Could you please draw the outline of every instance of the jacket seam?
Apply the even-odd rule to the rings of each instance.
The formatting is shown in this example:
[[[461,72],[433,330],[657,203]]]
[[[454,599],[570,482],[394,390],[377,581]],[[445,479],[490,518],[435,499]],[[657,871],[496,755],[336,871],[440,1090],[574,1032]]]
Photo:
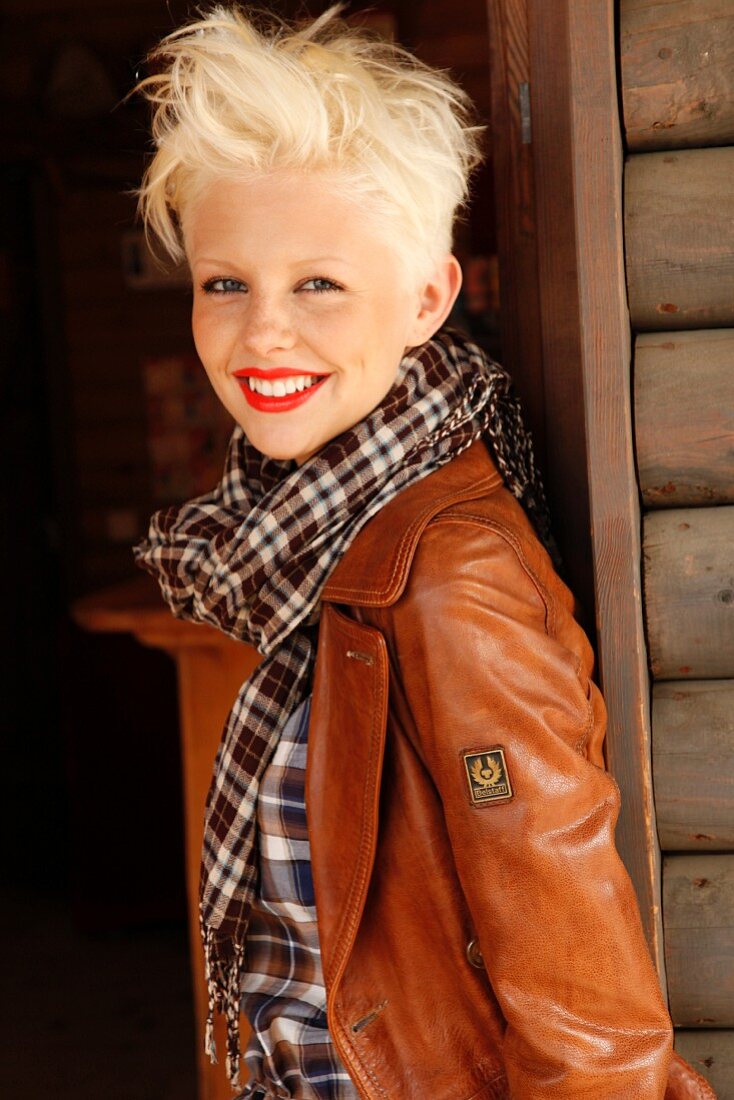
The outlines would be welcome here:
[[[345,908],[334,942],[345,944],[352,940],[359,923],[357,919],[360,906],[354,899],[362,896],[365,886],[369,880],[365,851],[372,846],[371,833],[369,844],[363,844],[359,854],[359,861],[349,888],[349,905]],[[374,1066],[362,1051],[358,1052],[348,1036],[343,1023],[339,1018],[339,1029],[342,1039],[342,1056],[356,1069],[358,1077],[360,1070],[367,1076],[375,1090],[386,1099],[387,1094],[375,1074]],[[378,751],[382,738],[379,719],[383,709],[385,676],[377,675],[377,689],[373,686],[372,722],[370,731],[371,753]],[[332,607],[332,613],[339,619],[340,627],[349,637],[362,640],[366,629],[379,635],[382,641],[383,635],[374,628],[355,622]],[[329,968],[328,976],[324,973],[325,979],[333,990],[338,975],[340,983],[349,954],[344,945]],[[363,804],[361,819],[361,835],[364,839],[366,825],[370,818],[370,800],[366,797]],[[334,1013],[339,1012],[335,992],[332,999]],[[375,786],[374,781],[366,794],[371,795]]]
[[[339,585],[331,588],[327,582],[323,598],[331,601],[348,603],[354,597],[366,606],[382,605],[386,599],[392,603],[398,578],[402,578],[406,561],[419,540],[422,529],[443,510],[467,498],[473,499],[502,484],[502,479],[498,474],[492,473],[468,489],[460,491],[453,489],[421,510],[405,531],[399,543],[396,559],[387,584],[381,590],[368,593],[363,586],[358,588]]]
[[[544,629],[548,636],[557,642],[556,629],[557,623],[555,601],[528,561],[523,551],[521,542],[508,527],[487,517],[470,513],[445,511],[430,521],[429,526],[440,523],[465,523],[491,530],[504,539],[513,549],[521,565],[536,589],[543,602],[545,613]],[[577,753],[582,754],[593,726],[594,720],[593,706],[583,684],[580,674],[582,657],[574,652],[574,672],[585,699],[585,726],[581,735],[574,744],[574,749]]]
[[[472,1100],[486,1092],[487,1089],[491,1087],[493,1097],[498,1098],[500,1094],[495,1086],[503,1084],[506,1084],[506,1072],[501,1068],[497,1068],[493,1074],[485,1080],[479,1089],[466,1099]]]
[[[359,1069],[365,1074],[378,1093],[387,1100],[388,1095],[385,1089],[380,1083],[376,1075],[374,1059],[367,1058],[364,1051],[357,1051],[354,1045],[347,1036],[343,1024],[340,1024],[340,1029],[342,1033],[343,1046],[348,1052],[348,1060],[359,1075]]]
[[[354,904],[355,883],[359,882],[359,893],[367,878],[363,848],[360,854],[360,861],[350,884],[350,904],[343,914],[336,938],[337,942],[341,941],[347,931],[351,936],[351,926],[354,922],[359,907]],[[373,690],[374,702],[370,735],[371,751],[374,752],[381,738],[378,732],[378,717],[382,712],[382,704],[384,696],[384,677],[378,676],[377,690]],[[333,613],[338,616],[342,629],[352,637],[358,639],[364,638],[363,630],[375,631],[374,627],[356,623],[355,621],[333,609]],[[339,972],[344,960],[345,951],[342,950],[338,958],[330,969],[330,981],[334,980],[335,974]],[[364,835],[365,826],[369,818],[368,801],[365,797],[361,817],[361,835]],[[376,632],[384,642],[381,631]]]
[[[490,529],[504,539],[514,550],[523,568],[534,585],[543,602],[545,610],[545,618],[544,627],[547,634],[555,639],[556,622],[555,609],[555,603],[545,587],[540,580],[525,556],[520,541],[510,528],[487,517],[470,513],[458,513],[446,511],[432,519],[431,524],[441,522],[465,523]]]

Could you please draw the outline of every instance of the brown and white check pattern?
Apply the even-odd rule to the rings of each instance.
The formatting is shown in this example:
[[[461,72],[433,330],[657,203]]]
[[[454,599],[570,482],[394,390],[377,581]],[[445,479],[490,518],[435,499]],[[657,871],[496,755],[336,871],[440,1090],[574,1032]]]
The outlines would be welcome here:
[[[246,945],[247,965],[241,981],[242,1009],[252,1028],[245,1058],[251,1077],[237,1100],[250,1100],[258,1095],[258,1085],[266,1096],[299,1100],[357,1100],[358,1093],[339,1056],[329,1032],[306,816],[305,781],[310,703],[308,696],[287,721],[274,753],[261,778],[257,811],[259,880],[250,915]]]
[[[446,328],[402,359],[396,381],[384,400],[364,419],[334,439],[300,467],[263,457],[236,426],[230,442],[222,480],[212,493],[154,514],[147,539],[134,548],[137,563],[156,577],[174,615],[214,625],[235,638],[252,643],[265,658],[241,688],[224,730],[207,801],[200,898],[209,998],[206,1045],[215,1058],[212,1024],[215,1007],[227,1017],[227,1073],[235,1087],[239,1081],[238,994],[249,914],[256,880],[255,812],[260,779],[288,717],[310,691],[322,588],[339,559],[368,520],[407,486],[435,471],[484,435],[508,487],[527,509],[541,538],[557,561],[542,485],[535,469],[532,447],[508,373],[459,332]]]

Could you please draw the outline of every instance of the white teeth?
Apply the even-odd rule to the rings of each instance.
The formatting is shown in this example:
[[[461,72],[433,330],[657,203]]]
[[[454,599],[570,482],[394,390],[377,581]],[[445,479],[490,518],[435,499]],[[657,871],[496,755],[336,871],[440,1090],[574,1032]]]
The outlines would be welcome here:
[[[318,376],[304,375],[271,381],[253,376],[247,379],[250,390],[269,397],[283,397],[309,388],[320,380]]]

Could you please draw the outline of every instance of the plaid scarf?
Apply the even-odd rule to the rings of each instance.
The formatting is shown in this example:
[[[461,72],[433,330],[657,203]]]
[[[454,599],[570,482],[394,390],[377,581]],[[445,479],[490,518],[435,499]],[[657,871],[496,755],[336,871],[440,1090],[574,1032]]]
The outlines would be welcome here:
[[[174,616],[210,623],[231,636],[254,645],[265,658],[241,688],[225,726],[207,799],[200,890],[200,913],[209,1000],[205,1044],[214,1061],[213,1010],[224,1012],[227,1023],[227,1075],[238,1088],[240,979],[243,971],[248,917],[257,882],[256,807],[260,779],[289,715],[311,690],[321,592],[332,570],[366,522],[403,489],[441,467],[485,434],[505,482],[530,513],[540,536],[555,556],[542,486],[535,470],[532,450],[509,375],[459,332],[446,328],[404,357],[390,392],[367,417],[334,439],[300,467],[262,456],[236,427],[230,441],[222,480],[213,492],[154,514],[148,536],[134,550],[137,563],[157,578]]]

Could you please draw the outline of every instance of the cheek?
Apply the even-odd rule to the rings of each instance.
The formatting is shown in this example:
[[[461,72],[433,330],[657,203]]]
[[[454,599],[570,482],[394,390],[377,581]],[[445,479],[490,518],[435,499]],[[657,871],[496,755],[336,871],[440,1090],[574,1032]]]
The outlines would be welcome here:
[[[192,332],[198,355],[210,375],[225,366],[228,360],[229,336],[230,327],[223,318],[214,316],[212,312],[201,306],[195,304],[192,311]]]

